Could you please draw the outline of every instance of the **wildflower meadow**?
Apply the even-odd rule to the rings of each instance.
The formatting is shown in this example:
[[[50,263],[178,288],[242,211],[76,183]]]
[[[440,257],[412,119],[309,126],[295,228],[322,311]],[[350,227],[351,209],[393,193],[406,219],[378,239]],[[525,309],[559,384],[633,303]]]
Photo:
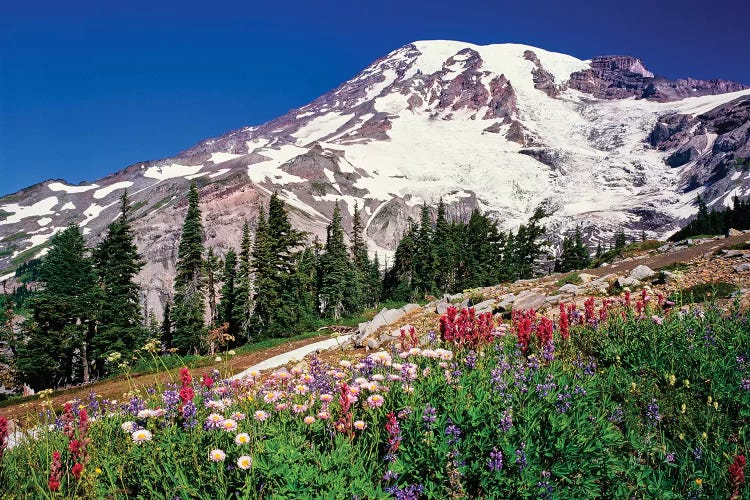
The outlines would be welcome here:
[[[553,320],[525,310],[500,323],[490,314],[452,308],[441,318],[439,332],[403,331],[399,346],[329,363],[315,358],[293,368],[232,380],[227,372],[192,373],[184,367],[178,381],[113,401],[91,396],[41,413],[30,438],[3,453],[0,469],[1,492],[7,498],[402,498],[750,498],[746,462],[750,436],[750,326],[745,315],[708,306],[685,311],[647,293],[596,302],[591,298],[582,309],[562,303]]]

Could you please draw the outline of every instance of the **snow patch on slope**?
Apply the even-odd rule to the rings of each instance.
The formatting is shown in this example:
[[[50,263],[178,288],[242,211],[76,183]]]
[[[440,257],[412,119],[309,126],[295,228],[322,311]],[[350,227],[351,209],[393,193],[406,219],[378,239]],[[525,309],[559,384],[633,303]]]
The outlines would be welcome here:
[[[203,168],[203,165],[191,166],[183,165],[176,163],[168,165],[150,167],[143,173],[144,177],[152,178],[161,181],[174,178],[185,177],[195,174]]]
[[[96,184],[92,184],[87,186],[74,186],[68,185],[58,182],[52,182],[47,186],[50,190],[58,192],[59,191],[63,191],[67,193],[80,193],[88,191],[100,187]]]
[[[23,219],[31,217],[38,217],[48,215],[54,215],[53,209],[58,203],[58,198],[52,195],[29,206],[23,206],[13,203],[0,206],[0,210],[11,213],[5,220],[0,221],[0,225],[14,224],[19,222]]]
[[[243,155],[224,152],[213,152],[208,160],[216,164],[222,163],[242,156]]]
[[[114,191],[127,188],[133,185],[133,182],[129,181],[121,181],[100,189],[96,191],[92,196],[96,199],[101,199],[105,197]]]

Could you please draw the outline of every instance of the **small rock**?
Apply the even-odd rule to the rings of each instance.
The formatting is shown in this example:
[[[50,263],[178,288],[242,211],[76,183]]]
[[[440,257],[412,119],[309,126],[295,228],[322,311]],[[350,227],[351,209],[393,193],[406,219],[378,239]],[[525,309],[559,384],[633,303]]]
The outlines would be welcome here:
[[[661,274],[662,279],[665,284],[669,284],[674,282],[677,276],[673,273],[668,271],[662,271]]]
[[[739,265],[734,267],[735,272],[745,272],[750,271],[750,263],[743,263]]]
[[[610,264],[606,262],[602,263],[599,267],[608,267]]]
[[[729,237],[736,236],[743,234],[742,232],[734,228],[730,228],[727,233]]]
[[[556,305],[562,300],[563,296],[561,295],[555,295],[553,296],[547,296],[545,300],[545,303],[552,305]]]
[[[579,273],[579,277],[580,277],[582,283],[588,283],[597,278],[595,275],[584,273]]]
[[[380,343],[378,340],[370,338],[367,342],[367,348],[374,350],[379,349],[380,347]]]
[[[657,249],[658,251],[663,253],[668,251],[672,249],[673,247],[673,245],[669,244],[661,246]]]
[[[744,255],[743,251],[737,250],[722,250],[723,255],[728,258],[736,257],[740,257]]]
[[[578,294],[580,290],[578,286],[574,284],[568,283],[559,288],[559,291],[562,292],[571,294],[576,295]]]
[[[435,312],[438,314],[445,314],[447,311],[447,309],[451,304],[447,302],[439,301],[441,302],[438,302],[435,308]]]
[[[654,276],[657,273],[650,268],[644,265],[639,265],[630,272],[629,277],[630,278],[640,281],[642,281]]]

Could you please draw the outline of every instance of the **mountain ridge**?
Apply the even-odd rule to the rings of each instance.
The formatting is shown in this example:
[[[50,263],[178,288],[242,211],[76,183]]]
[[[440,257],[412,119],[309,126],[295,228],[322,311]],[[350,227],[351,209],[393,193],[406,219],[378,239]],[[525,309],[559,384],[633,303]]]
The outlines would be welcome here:
[[[169,293],[186,186],[193,179],[201,185],[208,243],[221,253],[238,242],[242,218],[253,225],[258,207],[276,190],[290,209],[295,226],[322,237],[335,201],[342,204],[345,228],[349,227],[355,201],[366,218],[369,249],[389,253],[419,204],[445,199],[452,217],[463,217],[476,207],[492,213],[506,229],[519,225],[541,204],[555,212],[548,222],[553,231],[562,231],[580,222],[590,243],[605,241],[617,226],[652,237],[665,236],[697,209],[690,204],[697,194],[708,195],[714,205],[726,204],[733,193],[746,197],[750,188],[748,176],[730,170],[734,159],[750,156],[747,113],[750,91],[742,84],[720,80],[666,80],[649,71],[638,57],[608,56],[585,60],[520,44],[476,45],[453,41],[417,41],[392,51],[331,91],[266,123],[234,130],[199,142],[172,157],[135,163],[104,178],[75,186],[51,179],[0,198],[0,244],[8,248],[0,260],[0,277],[23,257],[39,256],[50,236],[71,221],[81,224],[88,238],[94,242],[117,214],[117,197],[126,187],[134,201],[138,244],[149,262],[141,277],[151,309],[157,309]]]

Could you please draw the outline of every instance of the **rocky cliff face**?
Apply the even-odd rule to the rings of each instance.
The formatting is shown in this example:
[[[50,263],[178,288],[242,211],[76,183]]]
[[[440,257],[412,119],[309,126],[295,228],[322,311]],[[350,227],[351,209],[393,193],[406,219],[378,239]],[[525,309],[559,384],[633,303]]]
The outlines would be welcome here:
[[[592,244],[609,238],[617,227],[661,237],[696,210],[692,202],[699,192],[722,204],[731,193],[747,196],[746,178],[731,169],[731,162],[748,154],[748,90],[733,82],[685,80],[670,82],[655,76],[633,57],[603,57],[586,61],[532,47],[511,44],[483,46],[447,41],[411,43],[374,62],[351,80],[306,105],[259,126],[247,127],[204,141],[170,158],[136,164],[98,181],[73,187],[61,180],[46,181],[0,199],[0,279],[22,261],[43,254],[50,237],[71,222],[80,224],[93,245],[117,214],[117,198],[127,188],[135,205],[137,242],[148,263],[141,276],[148,308],[158,310],[171,289],[178,241],[189,183],[194,179],[200,187],[207,243],[220,253],[237,244],[244,219],[254,225],[258,209],[275,190],[285,200],[295,226],[323,239],[335,202],[340,204],[348,232],[355,202],[362,211],[370,250],[388,254],[422,203],[436,203],[442,196],[452,217],[466,218],[475,207],[492,213],[506,229],[522,224],[540,204],[553,213],[547,225],[555,231],[582,224]]]

